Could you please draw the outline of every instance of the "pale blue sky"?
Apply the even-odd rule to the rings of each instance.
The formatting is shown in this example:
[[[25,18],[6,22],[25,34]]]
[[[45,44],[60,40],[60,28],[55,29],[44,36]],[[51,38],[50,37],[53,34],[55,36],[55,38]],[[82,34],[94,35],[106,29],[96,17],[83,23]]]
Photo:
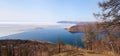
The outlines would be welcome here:
[[[93,15],[94,12],[99,12],[98,2],[103,0],[0,0],[0,22],[42,22],[40,21],[52,22],[65,20],[67,21],[71,20],[69,21],[96,21],[96,20]]]

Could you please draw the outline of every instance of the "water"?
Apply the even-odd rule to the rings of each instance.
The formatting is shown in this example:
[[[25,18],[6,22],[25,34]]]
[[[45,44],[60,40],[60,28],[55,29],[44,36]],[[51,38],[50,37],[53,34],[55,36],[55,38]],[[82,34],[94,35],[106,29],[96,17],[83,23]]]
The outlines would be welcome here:
[[[37,29],[25,32],[15,34],[1,37],[1,39],[18,39],[31,40],[41,40],[48,41],[54,43],[56,43],[58,38],[63,42],[67,44],[76,45],[82,47],[84,47],[84,45],[82,41],[80,40],[82,39],[84,34],[82,33],[72,33],[68,31],[63,28],[45,28],[43,29]]]

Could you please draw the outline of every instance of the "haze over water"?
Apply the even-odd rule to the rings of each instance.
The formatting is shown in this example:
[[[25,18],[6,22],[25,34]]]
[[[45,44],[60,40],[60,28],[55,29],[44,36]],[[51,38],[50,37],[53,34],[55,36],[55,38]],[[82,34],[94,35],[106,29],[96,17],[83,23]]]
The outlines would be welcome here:
[[[7,35],[19,33],[31,30],[38,29],[46,28],[50,28],[59,27],[57,26],[62,27],[69,27],[73,25],[74,24],[64,24],[64,25],[59,23],[53,22],[0,22],[0,36],[6,36]]]

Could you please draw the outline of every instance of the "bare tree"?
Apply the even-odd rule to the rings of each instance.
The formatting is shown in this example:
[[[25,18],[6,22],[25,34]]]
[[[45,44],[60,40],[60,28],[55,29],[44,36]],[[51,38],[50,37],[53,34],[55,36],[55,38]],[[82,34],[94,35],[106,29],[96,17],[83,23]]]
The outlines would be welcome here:
[[[117,42],[120,42],[120,41],[117,40],[120,39],[120,37],[118,33],[120,33],[120,0],[106,0],[102,2],[99,2],[99,7],[101,8],[101,12],[97,14],[94,13],[95,17],[98,19],[102,19],[102,21],[103,22],[99,23],[100,28],[98,28],[103,30],[101,32],[105,31],[106,35],[105,33],[106,36],[104,36],[105,42],[106,45],[107,43],[107,48],[112,51],[115,52],[120,52],[120,50],[117,50],[120,48],[119,44],[120,46],[120,43]],[[101,40],[103,40],[102,38]],[[115,34],[116,33],[118,34]]]
[[[113,29],[118,28],[116,27],[120,27],[120,0],[106,0],[108,1],[100,2],[99,1],[99,6],[101,9],[101,13],[95,14],[94,14],[98,19],[102,19],[104,23],[102,23],[103,26],[112,30]]]

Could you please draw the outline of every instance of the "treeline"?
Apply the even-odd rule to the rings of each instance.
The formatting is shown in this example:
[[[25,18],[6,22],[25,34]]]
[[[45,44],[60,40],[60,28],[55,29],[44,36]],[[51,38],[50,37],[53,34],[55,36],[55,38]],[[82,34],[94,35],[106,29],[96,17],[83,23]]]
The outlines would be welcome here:
[[[84,38],[82,39],[85,44],[86,49],[89,50],[93,51],[97,53],[105,53],[110,54],[111,53],[113,55],[117,54],[120,55],[120,26],[117,24],[118,25],[114,24],[116,22],[95,22],[94,24],[90,24],[82,25],[83,26],[79,25],[81,26],[77,25],[73,26],[70,28],[69,27],[69,31],[74,32],[81,32],[85,33]]]
[[[35,41],[25,40],[0,40],[0,56],[48,56],[52,55],[52,50],[51,52],[52,48],[53,48],[56,46],[50,43],[40,41],[42,42]]]
[[[83,40],[85,42],[86,46],[86,47],[88,50],[92,50],[99,53],[103,52],[107,52],[110,51],[114,53],[120,54],[120,34],[119,30],[117,31],[112,31],[104,30],[106,29],[102,28],[101,23],[96,23],[94,27],[90,25],[86,25],[89,27],[85,28],[86,33],[85,31],[85,36]]]
[[[74,47],[71,46],[63,43],[64,42],[59,41],[58,40],[56,44],[55,44],[43,41],[41,41],[33,40],[35,41],[31,40],[14,40],[16,39],[12,40],[11,39],[9,40],[0,40],[0,56],[51,56],[55,54],[60,54],[58,53],[66,52],[74,50]]]
[[[107,1],[99,2],[99,6],[101,9],[102,10],[98,13],[94,13],[94,15],[97,19],[101,19],[101,21],[99,22],[97,22],[93,24],[89,24],[82,26],[75,26],[71,27],[72,31],[81,31],[85,33],[85,36],[83,40],[84,41],[86,45],[86,49],[94,51],[100,53],[110,53],[114,55],[114,56],[118,56],[114,54],[116,54],[120,55],[120,0],[105,0]]]

